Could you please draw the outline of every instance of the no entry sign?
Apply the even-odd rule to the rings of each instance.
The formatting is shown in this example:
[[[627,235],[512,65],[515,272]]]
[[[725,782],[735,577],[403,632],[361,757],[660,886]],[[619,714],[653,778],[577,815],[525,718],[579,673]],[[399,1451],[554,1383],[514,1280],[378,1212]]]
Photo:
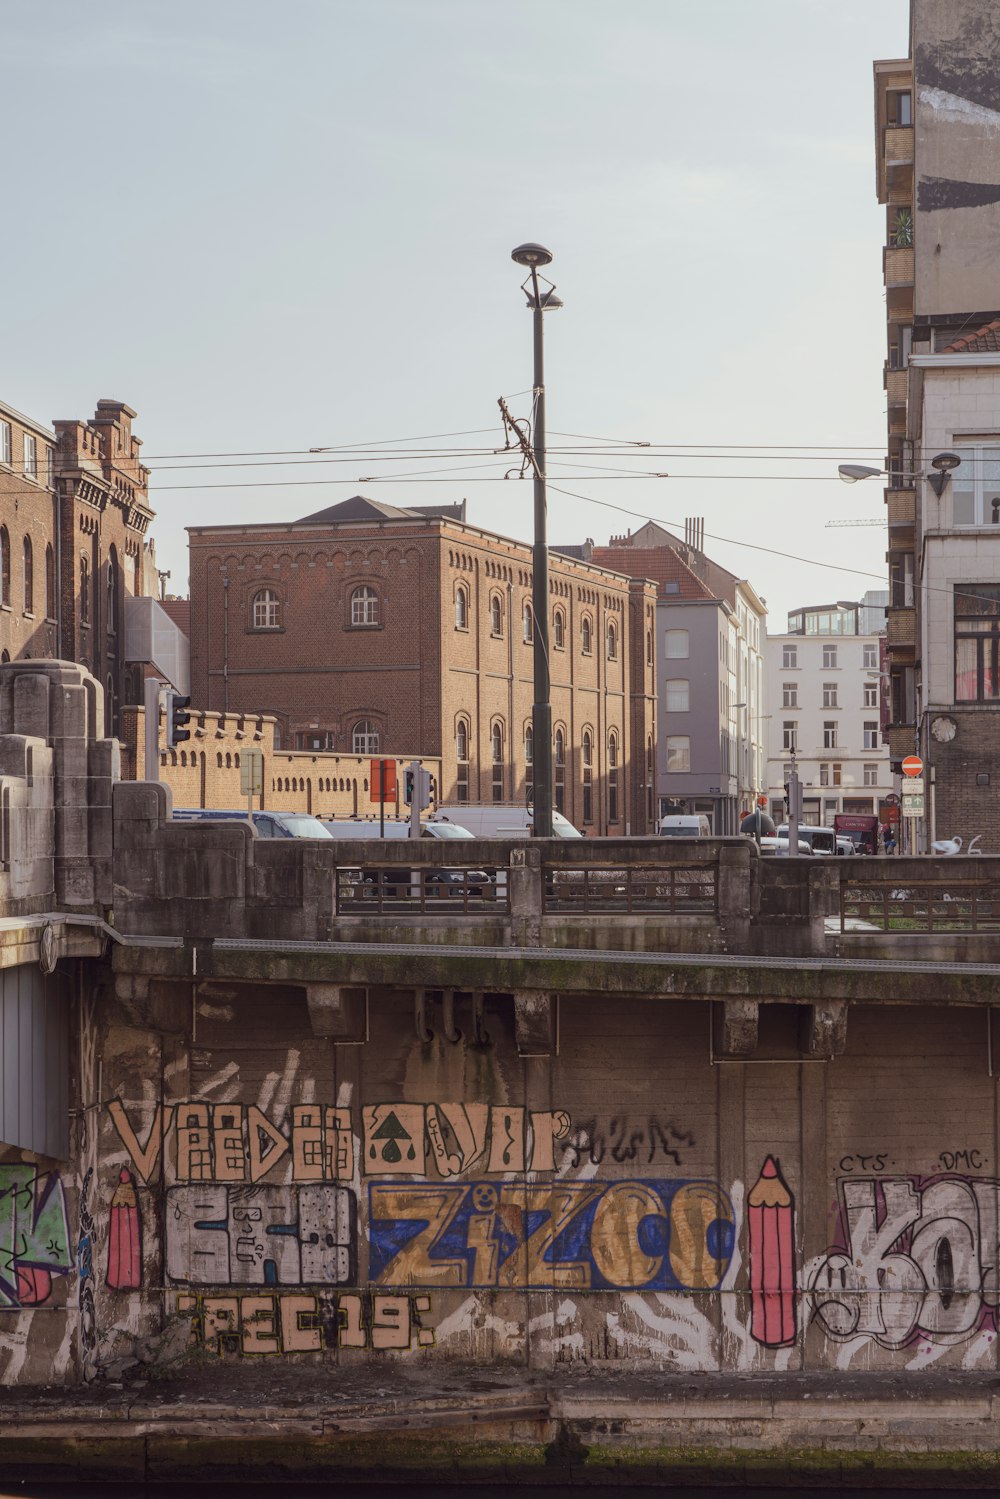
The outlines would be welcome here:
[[[904,775],[909,776],[919,776],[923,770],[923,760],[918,756],[912,755],[906,757],[902,762],[902,770]]]

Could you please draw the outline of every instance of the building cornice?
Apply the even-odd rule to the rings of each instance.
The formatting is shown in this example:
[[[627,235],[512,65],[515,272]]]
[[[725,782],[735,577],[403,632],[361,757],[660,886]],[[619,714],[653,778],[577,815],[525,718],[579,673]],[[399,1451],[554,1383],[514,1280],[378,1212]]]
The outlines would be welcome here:
[[[909,365],[918,369],[955,368],[960,369],[967,369],[971,366],[1000,367],[1000,352],[954,352],[950,353],[924,354],[910,355]]]

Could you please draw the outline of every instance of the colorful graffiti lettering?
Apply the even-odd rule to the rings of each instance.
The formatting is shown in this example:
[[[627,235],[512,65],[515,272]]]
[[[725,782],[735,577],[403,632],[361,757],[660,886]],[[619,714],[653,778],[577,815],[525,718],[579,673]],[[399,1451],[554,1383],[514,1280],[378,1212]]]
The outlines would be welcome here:
[[[172,1127],[176,1149],[175,1174],[178,1181],[257,1182],[288,1157],[293,1182],[352,1181],[354,1174],[354,1144],[349,1110],[316,1104],[299,1104],[291,1109],[291,1129],[287,1134],[270,1121],[259,1107],[239,1103],[211,1104],[196,1100],[158,1107],[144,1144],[138,1137],[120,1100],[110,1102],[107,1112],[129,1154],[139,1181],[149,1183]]]
[[[796,1291],[794,1202],[775,1157],[767,1156],[758,1179],[747,1198],[748,1243],[751,1289],[751,1337],[763,1346],[777,1348],[794,1345],[796,1337]]]
[[[279,1293],[275,1295],[247,1295],[210,1296],[187,1294],[177,1296],[177,1313],[192,1318],[192,1341],[210,1351],[263,1356],[321,1351],[342,1348],[406,1351],[413,1347],[424,1348],[434,1346],[435,1332],[422,1323],[431,1310],[431,1299],[428,1295],[302,1294]]]
[[[212,1184],[169,1188],[166,1197],[166,1272],[170,1281],[216,1285],[353,1284],[357,1277],[356,1206],[354,1195],[348,1188],[328,1185],[244,1187]]]
[[[447,1181],[477,1166],[488,1174],[554,1170],[554,1143],[570,1133],[570,1116],[562,1110],[530,1112],[519,1106],[447,1103],[433,1104],[382,1103],[361,1109],[364,1136],[363,1167],[366,1175],[417,1176],[433,1175]]]
[[[36,1306],[46,1302],[51,1292],[53,1274],[64,1275],[72,1268],[73,1258],[63,1185],[57,1173],[39,1173],[33,1165],[16,1163],[0,1165],[0,1309]]]
[[[901,1348],[920,1336],[938,1344],[963,1341],[988,1319],[993,1321],[1000,1298],[997,1271],[1000,1182],[957,1177],[847,1178],[840,1183],[842,1242],[829,1251],[812,1276],[810,1285],[814,1318],[832,1338],[844,1340],[864,1335],[888,1350]]]
[[[378,1284],[478,1287],[681,1290],[717,1289],[731,1260],[735,1231],[733,1207],[719,1185],[710,1181],[641,1181],[613,1183],[514,1184],[479,1181],[463,1184],[376,1183],[369,1186],[370,1276]]]

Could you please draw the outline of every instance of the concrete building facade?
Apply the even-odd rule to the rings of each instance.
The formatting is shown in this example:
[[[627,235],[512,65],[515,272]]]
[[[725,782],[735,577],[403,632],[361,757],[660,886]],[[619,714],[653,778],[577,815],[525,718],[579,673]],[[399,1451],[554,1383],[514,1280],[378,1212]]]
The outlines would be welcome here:
[[[191,528],[192,691],[196,705],[211,711],[269,713],[279,724],[282,747],[441,760],[441,800],[523,802],[530,794],[532,761],[533,637],[530,547],[465,523],[463,506],[407,511],[357,497],[300,522],[270,526]],[[550,564],[550,628],[555,806],[586,834],[647,830],[646,762],[655,734],[651,585],[553,552]]]
[[[750,584],[715,563],[702,551],[703,523],[691,520],[683,542],[652,522],[625,536],[612,537],[607,548],[586,544],[582,555],[610,568],[656,581],[655,649],[658,735],[656,745],[656,797],[658,818],[670,812],[705,813],[716,834],[738,833],[741,817],[751,810],[765,787],[764,638],[766,607]]]
[[[923,839],[982,836],[980,847],[1000,848],[1000,822],[994,791],[1000,773],[1000,740],[995,727],[1000,694],[994,641],[1000,626],[997,580],[1000,539],[993,500],[1000,447],[1000,405],[996,383],[1000,294],[995,268],[1000,219],[1000,105],[994,84],[1000,63],[1000,25],[990,0],[911,0],[909,57],[875,64],[877,185],[888,216],[884,266],[887,309],[888,505],[891,602],[888,621],[889,743],[893,765],[918,752],[927,767],[928,797]]]
[[[793,750],[803,790],[804,822],[829,827],[837,813],[887,816],[887,798],[897,790],[882,732],[882,660],[886,595],[867,594],[861,604],[841,602],[791,611],[788,632],[766,637],[768,733],[767,792],[769,812],[777,825],[786,820],[785,792]],[[874,623],[881,611],[882,631],[864,634],[862,626]]]

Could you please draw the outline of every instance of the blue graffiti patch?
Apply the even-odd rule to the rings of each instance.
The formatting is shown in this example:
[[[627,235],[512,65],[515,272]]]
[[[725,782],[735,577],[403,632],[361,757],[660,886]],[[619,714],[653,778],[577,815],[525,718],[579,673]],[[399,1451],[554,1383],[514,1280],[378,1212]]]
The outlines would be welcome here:
[[[370,1279],[379,1284],[541,1289],[557,1286],[585,1289],[716,1290],[729,1267],[735,1241],[735,1222],[731,1200],[718,1184],[707,1180],[679,1181],[641,1179],[620,1182],[529,1183],[488,1181],[441,1183],[384,1180],[369,1185]]]

